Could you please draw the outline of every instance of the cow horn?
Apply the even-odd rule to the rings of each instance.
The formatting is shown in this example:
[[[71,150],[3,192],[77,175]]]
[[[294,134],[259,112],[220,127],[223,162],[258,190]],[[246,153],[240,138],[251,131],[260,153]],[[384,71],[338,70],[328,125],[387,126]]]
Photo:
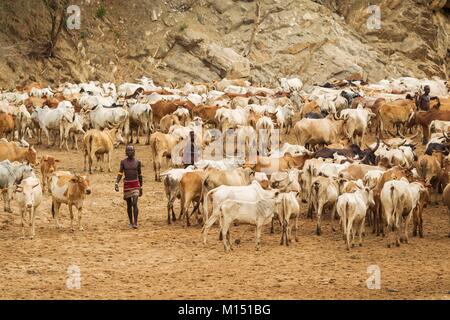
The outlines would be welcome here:
[[[379,147],[380,145],[380,138],[377,138],[377,143],[374,149],[371,149],[369,146],[369,150],[370,149],[372,153],[375,153]]]
[[[407,141],[407,139],[405,139],[397,146],[399,147],[404,145]]]
[[[448,134],[445,132],[443,132],[443,134],[447,141],[449,141],[450,139],[450,137],[446,135]]]
[[[341,119],[335,116],[337,115],[335,113],[331,114],[333,115],[333,119],[337,121],[339,120],[343,120]]]

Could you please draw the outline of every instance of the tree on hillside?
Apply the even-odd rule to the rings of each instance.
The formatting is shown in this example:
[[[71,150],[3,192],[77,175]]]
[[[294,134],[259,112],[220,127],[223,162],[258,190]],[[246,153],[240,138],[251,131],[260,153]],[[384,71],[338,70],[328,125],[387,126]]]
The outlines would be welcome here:
[[[69,5],[69,0],[42,0],[50,16],[51,20],[51,29],[49,32],[47,42],[44,46],[42,52],[42,56],[49,58],[54,56],[54,51],[61,32],[63,28],[67,18],[67,9]]]

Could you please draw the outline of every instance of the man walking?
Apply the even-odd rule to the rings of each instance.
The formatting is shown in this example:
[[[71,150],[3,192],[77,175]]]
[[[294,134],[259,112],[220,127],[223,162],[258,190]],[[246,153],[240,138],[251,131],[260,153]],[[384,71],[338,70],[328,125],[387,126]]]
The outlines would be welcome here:
[[[125,151],[127,158],[120,162],[120,168],[116,180],[115,187],[115,191],[119,192],[119,183],[124,175],[124,197],[123,197],[127,204],[127,211],[130,223],[128,227],[137,229],[138,225],[138,197],[142,196],[142,189],[143,181],[141,171],[141,162],[135,158],[135,148],[131,145],[127,145]]]

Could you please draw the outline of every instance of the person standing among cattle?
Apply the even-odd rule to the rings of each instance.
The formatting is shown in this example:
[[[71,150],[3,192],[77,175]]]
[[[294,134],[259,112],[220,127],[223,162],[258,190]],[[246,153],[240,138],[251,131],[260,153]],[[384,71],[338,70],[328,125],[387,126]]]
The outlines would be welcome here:
[[[430,104],[431,100],[438,100],[438,97],[435,96],[433,97],[430,96],[430,87],[427,85],[425,85],[424,88],[424,94],[420,95],[416,102],[416,104],[417,108],[421,111],[429,111],[430,109]]]
[[[184,168],[186,168],[190,166],[190,165],[194,165],[199,159],[199,150],[197,145],[195,142],[195,135],[194,131],[190,131],[189,141],[188,142],[185,147],[183,154],[183,160]]]
[[[138,213],[139,213],[138,204],[138,197],[142,196],[142,188],[143,182],[141,170],[141,162],[135,158],[135,148],[131,145],[127,145],[125,151],[127,158],[120,162],[120,167],[115,184],[115,191],[119,192],[119,183],[124,175],[124,199],[127,203],[127,211],[130,223],[128,227],[137,229]]]

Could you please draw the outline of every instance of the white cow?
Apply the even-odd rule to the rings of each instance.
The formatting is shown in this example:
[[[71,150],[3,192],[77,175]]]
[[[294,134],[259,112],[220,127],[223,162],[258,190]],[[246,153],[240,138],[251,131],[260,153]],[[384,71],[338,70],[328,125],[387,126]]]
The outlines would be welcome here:
[[[204,239],[204,244],[206,241],[208,231],[220,216],[219,207],[226,199],[249,201],[255,201],[263,199],[272,199],[280,192],[277,190],[264,190],[258,182],[254,180],[250,185],[244,186],[227,186],[223,185],[209,191],[204,198],[204,205],[205,223],[202,231]],[[210,198],[211,200],[213,208],[211,217],[208,218],[209,209],[208,204]]]
[[[387,226],[388,248],[395,243],[398,247],[400,245],[400,241],[408,243],[408,224],[412,216],[412,213],[415,206],[413,202],[413,197],[410,190],[410,184],[404,177],[400,180],[394,180],[386,182],[381,190],[380,199],[383,208],[384,216]],[[395,241],[391,240],[392,237],[391,232],[395,232]],[[400,235],[404,232],[404,236]]]
[[[75,117],[75,112],[73,107],[70,102],[66,101],[62,101],[56,109],[51,109],[46,106],[43,108],[36,108],[33,112],[35,120],[39,123],[39,127],[45,134],[47,138],[47,145],[50,145],[50,131],[54,131],[59,130],[59,148],[61,149],[65,141],[63,140],[68,136],[64,134],[68,129],[68,125],[74,121]],[[41,143],[41,135],[38,129],[38,142]]]
[[[291,226],[290,222],[291,218],[296,218],[295,225],[295,241],[298,242],[298,221],[300,214],[300,207],[297,198],[299,192],[289,192],[285,193],[282,193],[278,196],[281,202],[279,208],[278,214],[278,218],[282,227],[282,235],[280,244],[282,245],[284,244],[288,246],[291,241]]]
[[[225,251],[229,251],[231,248],[231,242],[229,230],[232,223],[234,222],[238,222],[246,224],[256,225],[256,250],[260,250],[261,245],[260,241],[262,229],[263,226],[271,222],[274,215],[277,211],[277,205],[280,201],[276,199],[262,199],[254,201],[233,200],[229,199],[221,203],[219,209],[221,217],[221,232]]]
[[[15,192],[16,199],[18,203],[21,216],[22,238],[25,238],[25,224],[31,226],[31,231],[30,238],[33,239],[35,235],[35,220],[37,209],[40,204],[42,200],[42,194],[43,194],[39,179],[36,177],[30,176],[30,177],[23,179],[16,189]],[[29,212],[28,218],[28,222],[25,216]]]
[[[361,146],[363,138],[367,130],[368,124],[371,118],[375,117],[375,114],[368,109],[363,108],[362,106],[359,106],[355,109],[345,109],[341,111],[340,118],[343,119],[347,119],[344,126],[344,131],[347,136],[352,142]]]
[[[89,110],[85,110],[84,113],[89,115],[88,116],[91,127],[95,129],[102,130],[106,128],[118,128],[123,130],[126,136],[128,133],[128,121],[129,115],[128,111],[121,107],[106,108],[101,105],[98,105],[93,108]]]
[[[280,130],[286,129],[285,134],[289,134],[290,130],[292,127],[292,121],[294,114],[293,107],[290,105],[286,105],[282,107],[280,107],[280,106],[276,108],[276,112],[275,113],[277,121],[278,127],[279,125]]]
[[[445,133],[443,132],[447,133],[450,129],[450,121],[434,120],[430,123],[429,130],[429,135],[431,136],[432,131],[436,132]]]
[[[299,91],[300,91],[303,85],[302,81],[300,79],[296,78],[289,78],[291,79],[284,78],[280,78],[280,85],[284,92]]]
[[[139,143],[139,138],[141,126],[143,129],[145,133],[146,131],[147,137],[146,144],[150,144],[149,143],[150,136],[154,129],[153,122],[153,114],[151,106],[148,104],[144,104],[138,103],[130,106],[129,109],[130,143],[133,143],[133,129],[136,129],[136,143]]]
[[[323,211],[326,207],[331,208],[332,229],[333,228],[336,210],[336,202],[339,195],[339,184],[335,179],[321,176],[319,176],[312,180],[311,191],[311,195],[310,208],[317,212],[317,221],[316,234],[321,236],[321,219]],[[310,211],[308,209],[308,214]]]
[[[364,230],[366,213],[369,207],[374,205],[373,195],[368,188],[363,188],[351,193],[345,193],[339,196],[337,202],[337,212],[340,218],[342,228],[347,247],[347,250],[354,246],[354,240],[356,232],[358,232],[359,240],[359,245],[362,246],[362,235]]]

